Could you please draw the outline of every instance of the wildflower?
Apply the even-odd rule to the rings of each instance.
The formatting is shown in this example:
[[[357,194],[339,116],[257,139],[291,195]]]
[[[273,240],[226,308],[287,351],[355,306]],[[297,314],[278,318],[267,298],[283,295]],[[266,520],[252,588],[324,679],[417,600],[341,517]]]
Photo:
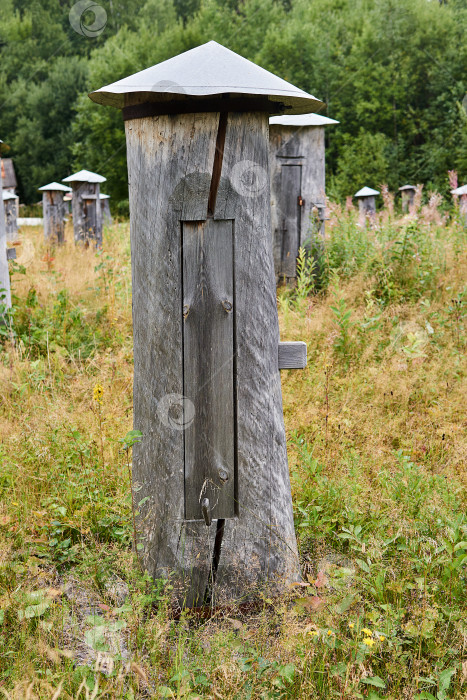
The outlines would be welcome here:
[[[354,623],[348,623],[348,625],[349,629],[353,629],[354,627]]]
[[[373,645],[374,647],[375,642],[372,638],[368,637],[363,640],[363,643],[367,646],[371,648]]]
[[[318,631],[314,630],[311,630],[309,633],[311,636],[316,637],[318,636]]]
[[[102,386],[98,383],[94,386],[93,393],[93,398],[97,403],[101,404],[103,399],[104,390]]]
[[[379,639],[382,643],[385,639],[385,636],[384,635],[381,635],[380,634]]]
[[[371,636],[372,632],[370,629],[366,628],[362,628],[361,633],[367,635],[367,636]]]
[[[328,636],[332,636],[333,634],[334,633],[330,630],[328,630],[327,633]]]

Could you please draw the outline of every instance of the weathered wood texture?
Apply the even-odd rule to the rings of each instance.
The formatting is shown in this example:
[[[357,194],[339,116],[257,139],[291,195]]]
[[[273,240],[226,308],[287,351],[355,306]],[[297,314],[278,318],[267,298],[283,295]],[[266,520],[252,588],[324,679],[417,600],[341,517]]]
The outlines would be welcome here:
[[[74,233],[74,237],[75,243],[82,243],[89,244],[92,240],[98,248],[102,243],[102,211],[99,197],[100,191],[100,187],[99,183],[78,182],[73,181],[71,184],[73,192],[72,197],[72,206]]]
[[[131,223],[134,347],[134,427],[143,433],[142,442],[134,447],[133,471],[137,502],[143,500],[138,526],[143,564],[155,578],[177,572],[178,599],[188,605],[202,604],[215,577],[212,594],[217,603],[248,592],[265,582],[276,588],[300,577],[294,529],[278,363],[279,336],[272,251],[270,240],[270,208],[268,178],[268,122],[266,113],[228,113],[222,164],[213,217],[208,224],[207,216],[220,114],[202,113],[142,118],[126,121]],[[188,378],[205,376],[184,350],[186,339],[195,353],[202,351],[209,367],[206,379],[220,395],[216,410],[227,419],[222,439],[227,468],[231,471],[232,394],[235,417],[234,437],[236,454],[235,517],[232,517],[230,494],[217,520],[214,507],[212,525],[207,528],[200,505],[185,499],[185,426],[199,419],[209,426],[204,453],[210,460],[218,446],[208,444],[218,426],[219,416],[195,414],[201,410],[196,395],[182,397],[192,389]],[[190,315],[183,319],[184,289],[192,279],[205,286],[208,298],[198,309],[203,314],[223,297],[234,305],[232,312],[216,306],[211,332],[199,325],[195,333],[186,330]],[[181,231],[203,267],[187,272],[186,251],[181,249]],[[170,405],[183,405],[185,412],[181,420],[170,416]],[[209,333],[220,334],[221,349],[209,344]],[[217,367],[228,386],[220,390],[215,374]],[[220,246],[226,245],[225,260],[219,261]],[[185,520],[186,505],[197,518]],[[232,267],[236,287],[228,284]],[[222,266],[217,274],[213,268],[217,259]],[[203,241],[203,236],[222,240]],[[230,343],[236,348],[229,358]]]
[[[410,211],[411,207],[413,206],[415,194],[415,189],[408,190],[401,190],[402,207],[402,211],[406,213]]]
[[[202,499],[208,497],[213,518],[230,518],[235,516],[235,442],[234,384],[235,352],[234,329],[233,250],[233,221],[220,221],[209,219],[205,222],[182,222],[183,348],[183,395],[192,398],[194,418],[185,428],[185,519],[199,519]]]
[[[63,199],[63,192],[50,190],[43,192],[43,212],[44,236],[47,241],[58,244],[62,244],[65,240],[64,236],[65,232],[65,219],[67,208]]]
[[[369,196],[365,197],[358,197],[359,211],[360,215],[364,217],[373,218],[376,212],[376,201],[375,196]]]
[[[101,199],[101,203],[102,221],[103,225],[108,226],[112,226],[112,218],[110,208],[109,199]]]
[[[5,217],[4,207],[0,204],[0,304],[4,304],[7,308],[11,308],[11,296],[9,270],[7,259],[7,249]],[[0,196],[3,189],[1,162],[0,158]]]
[[[278,348],[278,365],[279,369],[304,369],[307,365],[307,347],[305,342],[299,341],[293,341],[289,342],[280,342]]]
[[[320,243],[324,234],[325,204],[325,150],[324,127],[295,127],[280,125],[270,125],[271,216],[275,271],[277,279],[294,278],[296,274],[296,257],[300,246],[310,248],[312,244]]]
[[[464,225],[467,226],[467,194],[465,194],[460,196],[460,202],[459,209],[461,217],[464,221]]]
[[[17,241],[18,239],[17,210],[18,211],[17,203],[17,199],[9,199],[3,201],[4,207],[5,223],[6,233],[6,237],[7,241]]]

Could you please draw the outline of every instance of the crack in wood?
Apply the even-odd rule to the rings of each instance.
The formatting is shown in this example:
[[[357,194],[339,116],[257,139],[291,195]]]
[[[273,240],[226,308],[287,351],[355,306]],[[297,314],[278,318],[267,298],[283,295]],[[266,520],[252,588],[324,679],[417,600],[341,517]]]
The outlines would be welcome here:
[[[205,593],[204,602],[207,606],[212,602],[215,584],[220,560],[225,523],[225,519],[218,519],[217,521],[215,538],[211,565],[208,582]]]
[[[216,143],[216,147],[214,159],[211,183],[208,201],[208,205],[207,214],[209,218],[214,216],[218,190],[222,169],[222,165],[223,161],[228,112],[221,112],[219,118],[219,122]]]

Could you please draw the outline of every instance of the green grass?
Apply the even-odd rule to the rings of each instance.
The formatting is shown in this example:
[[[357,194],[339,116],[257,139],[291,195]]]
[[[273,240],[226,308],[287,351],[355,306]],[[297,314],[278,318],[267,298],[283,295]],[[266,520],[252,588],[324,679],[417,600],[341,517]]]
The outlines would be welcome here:
[[[328,227],[328,240],[315,265],[303,258],[298,288],[280,290],[278,300],[282,340],[307,340],[309,362],[306,370],[281,373],[297,534],[305,583],[274,600],[263,596],[254,608],[235,607],[202,620],[189,610],[175,617],[170,606],[171,580],[152,582],[139,568],[132,554],[132,517],[128,456],[122,440],[132,428],[132,386],[131,291],[127,225],[117,225],[106,232],[104,253],[77,249],[70,243],[58,251],[46,251],[40,230],[25,230],[13,278],[15,339],[4,338],[0,354],[2,390],[0,413],[0,694],[13,698],[320,698],[457,699],[467,695],[466,634],[466,573],[467,555],[465,403],[465,281],[466,277],[465,232],[456,222],[440,225],[420,216],[413,222],[385,217],[374,230],[359,229],[353,216],[336,212]],[[95,385],[103,387],[102,400],[95,400]]]

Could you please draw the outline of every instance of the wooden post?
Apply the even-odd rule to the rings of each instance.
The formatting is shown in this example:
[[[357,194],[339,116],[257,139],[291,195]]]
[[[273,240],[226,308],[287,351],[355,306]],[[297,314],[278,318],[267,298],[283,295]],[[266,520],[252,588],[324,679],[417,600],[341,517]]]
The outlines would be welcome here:
[[[109,202],[110,196],[106,194],[100,193],[100,197],[102,216],[103,224],[107,226],[112,226],[112,219]]]
[[[18,198],[14,193],[6,191],[2,192],[4,211],[6,235],[6,240],[9,242],[14,242],[18,240],[18,233],[17,218],[18,206],[17,204]]]
[[[311,248],[322,243],[325,231],[325,141],[324,127],[338,121],[316,114],[290,115],[269,118],[270,147],[271,211],[275,271],[277,280],[289,281],[296,279],[296,263],[299,247]]]
[[[406,185],[399,188],[400,193],[401,191],[402,205],[402,212],[406,213],[410,212],[413,204],[415,195],[416,187],[411,185]]]
[[[173,575],[179,603],[190,606],[224,602],[253,592],[259,585],[279,589],[300,577],[294,529],[279,372],[279,334],[270,228],[270,199],[268,165],[268,111],[284,109],[284,105],[307,112],[317,100],[212,41],[204,45],[91,94],[93,101],[124,107],[129,177],[134,343],[134,427],[143,433],[142,441],[135,446],[133,459],[134,497],[139,506],[138,539],[143,566],[156,578]]]
[[[459,210],[460,216],[463,221],[465,226],[467,226],[467,185],[464,185],[455,189],[451,193],[458,196],[460,198],[459,205]]]
[[[56,182],[53,182],[38,189],[43,192],[43,211],[44,233],[45,239],[53,244],[60,244],[64,243],[66,205],[63,200],[64,192],[71,192],[71,188]]]
[[[373,222],[376,212],[376,201],[375,199],[379,192],[369,187],[364,187],[357,192],[354,197],[358,198],[360,219],[360,224],[365,225],[367,221]]]
[[[0,207],[0,305],[3,305],[10,309],[11,305],[11,297],[10,280],[7,256],[7,241],[6,236],[5,213],[3,203]],[[2,165],[0,155],[0,192],[3,192]]]
[[[74,237],[75,243],[85,243],[87,246],[92,240],[97,248],[102,245],[102,212],[100,204],[100,183],[107,181],[104,177],[86,170],[82,170],[63,179],[63,182],[67,182],[71,183],[72,189],[72,206],[74,233]]]

